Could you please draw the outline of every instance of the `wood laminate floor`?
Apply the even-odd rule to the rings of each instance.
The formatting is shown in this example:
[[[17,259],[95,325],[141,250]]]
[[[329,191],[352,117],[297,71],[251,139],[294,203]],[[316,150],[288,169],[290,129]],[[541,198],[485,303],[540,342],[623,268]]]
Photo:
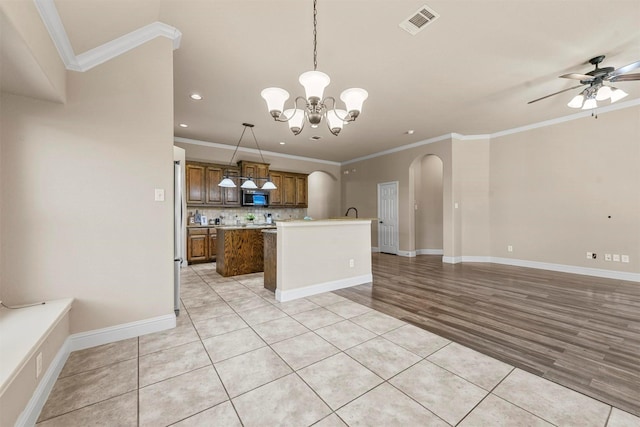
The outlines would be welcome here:
[[[412,258],[373,253],[373,283],[336,291],[340,295],[410,323],[520,368],[634,414],[640,416],[640,283],[526,268],[483,263],[443,264],[440,256],[425,255]]]

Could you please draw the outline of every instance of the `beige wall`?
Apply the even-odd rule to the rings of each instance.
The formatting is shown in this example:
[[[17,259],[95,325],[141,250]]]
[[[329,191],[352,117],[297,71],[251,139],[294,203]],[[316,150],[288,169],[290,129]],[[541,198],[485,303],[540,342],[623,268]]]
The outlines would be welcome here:
[[[598,120],[588,117],[525,132],[492,139],[490,152],[491,232],[491,252],[494,256],[631,272],[640,272],[640,107],[635,107],[599,115]],[[630,264],[604,261],[604,253],[630,255]],[[597,253],[597,260],[586,260],[587,251]],[[507,245],[513,245],[513,253],[507,253]]]
[[[342,207],[356,206],[362,217],[375,217],[377,213],[377,183],[399,180],[400,251],[408,252],[421,249],[419,215],[414,215],[414,194],[419,194],[424,181],[422,163],[425,155],[434,154],[443,160],[443,249],[446,257],[496,257],[637,273],[640,269],[640,149],[640,107],[635,107],[601,114],[598,119],[583,118],[504,136],[466,138],[453,134],[452,138],[369,159],[357,161],[343,165],[342,191]],[[630,255],[630,263],[604,261],[604,253]],[[371,243],[377,247],[377,228],[374,224]],[[599,254],[597,260],[586,260],[587,251]],[[513,245],[513,253],[507,252],[507,245]]]
[[[414,197],[415,203],[415,225],[416,241],[415,245],[417,250],[442,250],[443,246],[443,187],[442,183],[443,173],[443,162],[436,156],[432,155],[428,155],[421,158],[420,167],[415,167],[414,177],[415,185],[414,189],[415,193]]]
[[[340,215],[340,165],[334,162],[322,162],[286,156],[280,156],[274,153],[263,152],[265,162],[269,164],[272,170],[312,174],[309,179],[308,196],[308,215],[317,218],[326,218]],[[235,146],[219,147],[215,144],[203,142],[196,144],[183,142],[176,140],[175,145],[185,150],[187,160],[226,164],[230,162]],[[233,161],[234,165],[239,160],[263,162],[258,152],[252,148],[253,141],[248,145],[249,151],[242,149],[246,147],[246,137]],[[239,135],[243,130],[239,128]]]
[[[399,181],[399,250],[407,252],[416,251],[415,236],[414,205],[415,183],[413,176],[416,168],[419,168],[423,157],[430,154],[436,154],[443,162],[443,247],[445,254],[452,256],[455,252],[452,230],[453,213],[452,208],[452,160],[451,139],[443,140],[374,158],[352,162],[343,166],[343,171],[350,171],[342,177],[342,204],[343,210],[352,205],[358,209],[360,217],[377,217],[377,183]],[[373,247],[378,247],[377,222],[373,223],[372,230],[372,243]]]
[[[2,95],[2,167],[0,172],[2,216],[1,230],[2,234],[2,298],[11,305],[64,297],[76,297],[70,323],[71,333],[82,332],[173,313],[172,265],[173,107],[172,43],[167,39],[159,38],[85,73],[69,72],[67,78],[67,103],[63,105],[6,94]],[[165,189],[165,202],[154,202],[154,188]]]

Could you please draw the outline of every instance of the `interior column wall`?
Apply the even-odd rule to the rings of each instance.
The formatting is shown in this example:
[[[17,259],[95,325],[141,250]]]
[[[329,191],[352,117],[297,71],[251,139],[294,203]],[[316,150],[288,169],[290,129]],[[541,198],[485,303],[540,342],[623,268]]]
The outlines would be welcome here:
[[[65,297],[76,297],[71,313],[70,333],[78,333],[173,313],[173,205],[173,44],[165,38],[158,38],[85,73],[68,72],[67,81],[67,104],[59,104],[3,93],[1,107],[3,124],[1,132],[2,166],[0,173],[2,216],[2,297],[8,304],[21,304]],[[165,202],[154,202],[154,189],[164,189]]]

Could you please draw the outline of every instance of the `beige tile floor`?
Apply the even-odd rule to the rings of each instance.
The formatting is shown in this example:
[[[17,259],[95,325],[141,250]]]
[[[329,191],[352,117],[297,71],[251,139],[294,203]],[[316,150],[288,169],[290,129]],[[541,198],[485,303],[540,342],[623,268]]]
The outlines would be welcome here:
[[[263,286],[261,273],[223,279],[210,264],[185,268],[182,277],[182,310],[174,329],[71,353],[41,414],[38,426],[111,426],[409,426],[640,426],[640,418],[481,354],[443,338],[330,293],[279,304]]]

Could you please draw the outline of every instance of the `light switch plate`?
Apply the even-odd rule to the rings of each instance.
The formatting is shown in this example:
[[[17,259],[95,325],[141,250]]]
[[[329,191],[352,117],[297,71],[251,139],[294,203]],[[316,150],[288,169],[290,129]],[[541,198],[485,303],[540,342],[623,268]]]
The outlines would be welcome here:
[[[620,262],[621,259],[619,254],[613,254],[613,261],[616,262]]]
[[[155,189],[155,201],[164,201],[165,199],[164,189]]]
[[[630,261],[629,255],[621,255],[621,261],[624,263],[629,263]]]

